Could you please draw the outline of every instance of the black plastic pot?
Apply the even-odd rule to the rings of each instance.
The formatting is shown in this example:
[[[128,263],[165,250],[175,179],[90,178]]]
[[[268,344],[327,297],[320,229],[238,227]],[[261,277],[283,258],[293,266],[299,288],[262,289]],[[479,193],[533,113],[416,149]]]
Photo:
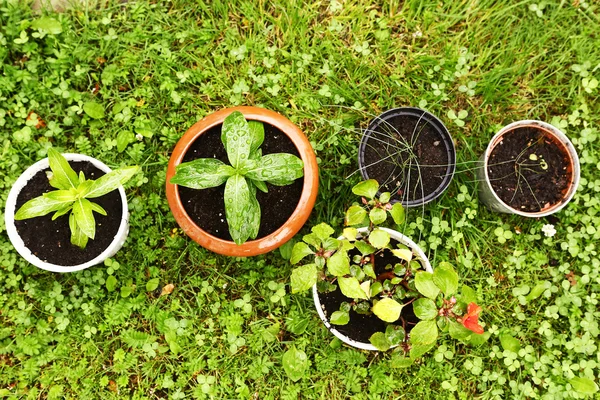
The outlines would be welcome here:
[[[364,179],[376,179],[382,186],[381,191],[390,191],[392,195],[392,202],[400,202],[406,207],[414,207],[421,206],[432,201],[440,196],[450,184],[456,168],[456,151],[449,132],[441,120],[425,110],[412,107],[401,107],[386,111],[372,120],[363,135],[359,149],[359,169]],[[445,158],[443,163],[428,164],[419,161],[419,166],[413,165],[414,159],[424,160],[435,157]],[[411,189],[411,179],[418,179]],[[401,145],[403,150],[398,150]]]

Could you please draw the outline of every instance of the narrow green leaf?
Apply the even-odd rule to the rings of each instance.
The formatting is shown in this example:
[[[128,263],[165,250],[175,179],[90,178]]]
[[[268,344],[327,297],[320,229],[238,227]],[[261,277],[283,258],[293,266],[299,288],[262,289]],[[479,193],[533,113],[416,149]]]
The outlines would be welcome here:
[[[317,281],[317,266],[314,264],[309,264],[304,266],[299,267],[292,270],[291,279],[291,288],[292,294],[303,292],[311,288]]]
[[[249,158],[252,142],[252,138],[249,126],[242,113],[238,111],[234,111],[229,116],[225,118],[222,127],[222,141],[225,147],[230,164],[236,169],[240,167],[241,163]]]
[[[438,336],[438,329],[435,320],[429,320],[427,321],[421,321],[414,326],[410,333],[410,340],[411,344],[422,345],[427,345],[431,344],[435,342]]]
[[[226,182],[228,178],[236,173],[235,169],[219,160],[210,158],[202,158],[181,164],[176,167],[176,174],[171,178],[170,183],[179,185],[195,189],[204,189],[219,186]]]
[[[259,161],[255,163],[253,167],[246,172],[245,176],[251,179],[259,181],[266,181],[274,185],[281,186],[287,185],[293,182],[297,179],[303,176],[303,163],[301,159],[293,155],[285,153],[275,153],[263,156]]]
[[[82,232],[83,234],[92,239],[94,239],[95,235],[95,220],[92,211],[91,201],[85,199],[78,199],[73,205],[73,214],[78,227]]]
[[[305,372],[308,367],[309,363],[308,359],[304,351],[296,349],[294,345],[292,348],[285,352],[282,359],[282,363],[287,376],[293,381],[296,382],[304,376]]]
[[[259,148],[262,144],[264,140],[264,126],[262,122],[258,121],[248,121],[249,128],[252,142],[250,148],[250,153],[255,153]]]
[[[361,287],[359,281],[354,277],[347,277],[349,278],[340,277],[338,280],[339,286],[341,291],[346,297],[354,299],[368,299],[367,295]]]
[[[242,244],[250,237],[253,231],[251,220],[248,216],[254,209],[252,202],[250,190],[246,180],[243,176],[237,174],[227,178],[224,195],[226,217],[228,222],[230,235],[236,244]]]
[[[302,259],[308,255],[313,254],[314,254],[314,252],[306,243],[302,242],[297,242],[294,246],[292,250],[292,254],[290,260],[291,264],[295,264],[302,260]]]
[[[249,226],[250,232],[249,238],[254,239],[257,237],[260,229],[261,213],[260,205],[256,197],[256,187],[246,179],[250,193],[250,199],[248,211],[246,214],[247,222]]]
[[[395,223],[398,225],[402,224],[405,220],[405,210],[401,203],[399,202],[398,202],[393,205],[391,210],[389,211]]]
[[[373,307],[372,310],[375,315],[382,320],[386,322],[395,322],[400,318],[400,314],[404,305],[399,303],[391,298],[386,297],[377,302]]]
[[[599,389],[598,385],[592,380],[588,378],[576,377],[570,379],[569,382],[575,391],[582,394],[587,395],[591,395],[597,393]]]
[[[102,208],[99,204],[92,202],[90,202],[90,203],[92,210],[104,216],[108,215],[107,214],[103,207]]]
[[[71,234],[70,240],[72,244],[79,247],[83,250],[86,246],[89,238],[82,231],[77,224],[73,211],[69,216],[69,223]]]
[[[376,195],[379,188],[379,185],[377,181],[373,179],[363,181],[359,183],[352,188],[353,193],[358,196],[363,196],[369,199],[373,199]]]
[[[339,250],[327,259],[327,269],[329,273],[334,276],[338,277],[350,274],[350,261],[348,256],[345,251]]]
[[[390,236],[387,232],[380,229],[375,229],[370,233],[369,237],[369,241],[371,245],[378,249],[381,249],[385,247],[389,244],[390,240]]]
[[[52,217],[52,221],[53,221],[62,216],[66,214],[71,211],[72,207],[72,203],[69,203],[69,204],[58,210]]]
[[[262,181],[252,180],[251,181],[253,185],[262,192],[264,193],[268,193],[268,188],[265,182]]]
[[[347,211],[345,217],[345,225],[352,226],[362,224],[365,219],[367,215],[367,211],[362,207],[357,205],[352,205]]]
[[[418,298],[413,304],[413,311],[416,317],[422,320],[431,320],[437,317],[438,313],[438,310],[435,304],[431,299],[425,298]]]
[[[369,339],[370,343],[380,351],[386,351],[390,348],[392,344],[391,343],[383,332],[375,332]]]
[[[456,293],[458,286],[458,275],[452,266],[452,265],[446,262],[441,262],[435,269],[433,275],[433,281],[438,288],[443,292],[446,297],[448,297]]]
[[[67,202],[60,200],[54,200],[46,196],[39,196],[24,203],[14,215],[15,220],[22,220],[42,216],[63,209],[63,207],[68,206],[72,202]]]
[[[105,110],[103,106],[100,104],[96,102],[90,101],[91,102],[87,102],[83,105],[83,109],[85,113],[89,116],[94,119],[100,119],[104,118],[105,114]]]
[[[86,194],[85,193],[85,198],[96,198],[104,195],[116,189],[134,176],[139,170],[139,166],[133,166],[131,167],[127,167],[112,171],[93,181]]]
[[[440,290],[435,284],[433,280],[433,274],[429,272],[423,271],[418,271],[415,276],[415,286],[418,291],[423,295],[433,300],[435,300],[438,295]]]
[[[52,172],[52,178],[49,183],[54,187],[61,189],[65,189],[76,188],[80,183],[76,172],[71,167],[65,157],[53,148],[49,148],[47,153],[48,155],[49,165]]]
[[[349,318],[349,313],[345,311],[336,311],[331,314],[331,316],[329,321],[331,324],[338,325],[345,325],[349,322],[350,316]]]
[[[383,223],[387,218],[387,213],[384,209],[378,208],[374,208],[369,212],[369,217],[371,221],[374,225],[379,225]]]

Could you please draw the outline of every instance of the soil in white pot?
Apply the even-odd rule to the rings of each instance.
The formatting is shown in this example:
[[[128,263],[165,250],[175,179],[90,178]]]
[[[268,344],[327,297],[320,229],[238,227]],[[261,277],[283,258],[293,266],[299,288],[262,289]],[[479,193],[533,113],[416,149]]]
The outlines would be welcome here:
[[[449,163],[448,153],[441,135],[426,119],[420,119],[419,116],[402,114],[391,117],[382,122],[371,132],[364,151],[364,170],[369,178],[377,180],[381,184],[380,192],[392,192],[392,199],[411,201],[422,199],[435,192],[442,184],[447,173],[447,167]]]
[[[566,149],[554,139],[538,129],[526,127],[507,132],[490,153],[487,170],[493,190],[506,204],[518,210],[526,212],[538,212],[563,200],[564,194],[568,189],[573,175]]]
[[[345,325],[330,325],[344,335],[356,341],[364,343],[369,343],[369,339],[375,332],[385,332],[387,324],[383,321],[373,314],[360,314],[351,309],[350,314],[349,323]],[[339,287],[336,290],[328,293],[319,293],[319,298],[325,314],[328,318],[333,312],[338,311],[342,302],[347,302],[351,301],[340,292]],[[384,252],[376,256],[375,265],[375,274],[379,276],[390,270],[384,268],[389,264],[394,265],[398,262],[398,258],[388,251]],[[418,321],[413,311],[412,304],[409,304],[402,309],[401,316],[405,322],[405,328],[408,333]],[[355,255],[360,253],[351,250],[349,254],[351,258]],[[400,320],[393,324],[403,326]],[[398,242],[392,240],[392,245],[396,246]]]
[[[202,229],[212,235],[224,240],[232,240],[225,215],[224,195],[225,185],[217,187],[199,190],[178,186],[180,197],[184,208],[189,217]],[[300,199],[304,182],[304,176],[288,186],[276,186],[267,183],[268,194],[257,190],[257,198],[261,211],[261,222],[257,239],[264,237],[272,233],[282,226],[289,218],[296,208]],[[185,155],[182,162],[188,162],[198,158],[215,158],[229,165],[226,151],[221,140],[221,125],[217,125],[201,135],[194,141]],[[264,142],[260,147],[263,155],[275,153],[285,153],[292,154],[300,158],[299,152],[290,139],[280,130],[264,122],[265,135]]]
[[[69,218],[68,214],[60,217],[52,221],[53,212],[45,216],[18,221],[14,221],[17,231],[27,248],[41,260],[52,264],[68,266],[83,264],[97,257],[112,243],[120,227],[122,215],[122,199],[117,189],[105,195],[91,200],[97,203],[107,211],[107,217],[94,212],[96,223],[96,232],[95,239],[89,240],[85,250],[71,244],[70,237]],[[47,168],[32,177],[18,195],[16,205],[16,211],[26,202],[44,193],[56,190],[48,182],[47,173],[51,170]],[[83,171],[87,179],[96,179],[106,174],[89,162],[68,162],[76,173]]]

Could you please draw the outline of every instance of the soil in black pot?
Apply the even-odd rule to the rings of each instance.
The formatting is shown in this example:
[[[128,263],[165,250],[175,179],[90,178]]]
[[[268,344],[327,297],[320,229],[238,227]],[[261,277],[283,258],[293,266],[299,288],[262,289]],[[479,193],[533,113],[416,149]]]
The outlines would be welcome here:
[[[183,206],[187,214],[199,227],[212,235],[225,240],[232,240],[225,215],[224,194],[225,184],[218,187],[199,190],[178,186],[178,189]],[[282,226],[289,218],[296,208],[301,197],[304,179],[300,178],[290,185],[284,186],[276,186],[267,183],[268,194],[257,190],[257,198],[261,211],[261,221],[257,239],[264,237],[272,233]],[[188,162],[198,158],[215,158],[229,165],[226,151],[221,140],[221,125],[217,125],[198,137],[185,155],[182,162]],[[298,150],[290,139],[280,130],[270,125],[264,123],[265,138],[261,147],[263,155],[275,153],[288,153],[300,157]]]
[[[359,342],[368,343],[371,336],[377,332],[385,332],[387,324],[383,321],[373,314],[360,314],[351,309],[349,323],[345,325],[332,325],[337,331],[354,340]],[[327,293],[319,293],[319,298],[325,314],[328,318],[334,312],[339,310],[341,303],[350,301],[343,295],[338,286],[337,290]],[[386,272],[385,268],[388,264],[395,265],[399,260],[390,251],[385,251],[375,257],[375,274],[379,275]],[[412,303],[402,309],[401,316],[405,321],[405,326],[407,333],[419,321],[413,312]],[[351,257],[358,253],[351,251],[349,253]],[[392,239],[392,245],[396,246],[397,242]],[[402,325],[399,319],[395,324]]]
[[[392,199],[406,201],[413,201],[422,199],[435,192],[443,182],[448,170],[449,158],[442,136],[434,126],[423,118],[413,115],[401,114],[387,118],[374,128],[367,132],[368,137],[364,151],[363,171],[371,179],[377,180],[381,184],[380,192],[389,191],[392,195]]]
[[[98,204],[106,210],[108,216],[103,216],[95,212],[96,230],[95,239],[90,239],[85,249],[72,245],[70,241],[69,214],[60,217],[52,222],[53,213],[43,216],[19,221],[15,221],[15,226],[26,247],[41,260],[57,265],[70,266],[82,264],[93,259],[102,253],[113,241],[121,224],[122,210],[122,199],[117,189],[105,195],[90,200]],[[16,211],[26,202],[44,193],[56,190],[48,182],[46,172],[50,171],[49,168],[35,174],[17,196]],[[83,171],[87,179],[96,179],[106,174],[89,162],[68,162],[76,173]]]
[[[573,178],[572,168],[568,157],[566,148],[554,138],[539,129],[528,127],[513,129],[505,134],[502,141],[498,143],[490,153],[487,169],[491,185],[496,194],[507,204],[515,209],[527,212],[538,212],[563,200]]]

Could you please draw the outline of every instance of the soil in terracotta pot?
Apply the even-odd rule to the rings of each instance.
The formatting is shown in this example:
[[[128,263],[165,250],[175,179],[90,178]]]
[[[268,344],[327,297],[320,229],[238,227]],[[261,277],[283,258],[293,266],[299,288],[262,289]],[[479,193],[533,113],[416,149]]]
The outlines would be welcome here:
[[[200,190],[177,186],[184,209],[189,217],[202,229],[216,237],[232,241],[225,215],[224,194],[225,184],[218,187]],[[257,190],[257,198],[261,211],[261,222],[257,239],[264,237],[272,233],[282,226],[289,218],[297,206],[301,196],[304,180],[300,178],[290,185],[284,186],[276,186],[267,183],[268,194]],[[229,165],[226,151],[221,141],[221,124],[212,128],[197,138],[183,158],[183,162],[188,162],[198,158],[216,158]],[[300,157],[298,152],[292,141],[280,130],[270,125],[265,123],[265,138],[263,143],[260,147],[264,155],[274,153],[288,153]]]
[[[505,203],[518,210],[526,212],[538,212],[560,202],[568,188],[572,178],[572,171],[565,147],[554,138],[549,136],[542,130],[530,127],[522,127],[509,132],[505,135],[502,141],[497,144],[491,152],[488,162],[488,172],[491,186],[495,192]]]
[[[331,325],[338,331],[348,337],[356,341],[366,343],[370,343],[369,339],[375,332],[385,332],[387,324],[373,314],[359,314],[351,309],[349,323],[345,325]],[[319,298],[326,316],[329,317],[333,312],[338,311],[342,302],[347,302],[350,300],[342,294],[338,287],[335,291],[327,293],[319,293]],[[376,256],[375,263],[375,272],[377,275],[386,272],[385,266],[389,264],[395,265],[399,260],[391,252],[386,251]],[[405,320],[408,333],[418,321],[413,311],[412,304],[407,305],[401,312],[401,317]],[[401,325],[400,320],[394,324]],[[397,242],[392,244],[395,246]],[[353,255],[351,250],[350,254]]]
[[[380,122],[378,126],[369,132],[370,136],[366,144],[364,154],[364,170],[369,178],[377,180],[381,186],[380,192],[389,191],[392,195],[392,199],[408,201],[418,200],[424,198],[435,191],[442,183],[446,174],[449,161],[448,154],[441,135],[432,125],[425,120],[413,115],[397,115]]]
[[[52,221],[53,212],[45,216],[23,220],[15,221],[15,226],[24,243],[39,259],[56,265],[71,266],[82,264],[91,260],[98,256],[112,243],[121,223],[122,209],[122,203],[120,193],[116,190],[103,196],[91,200],[105,209],[108,215],[104,216],[94,212],[96,227],[95,239],[89,240],[85,250],[70,244],[70,237],[69,218],[68,214],[60,217]],[[16,211],[27,201],[47,192],[57,190],[48,183],[46,172],[51,170],[49,168],[44,171],[40,171],[32,177],[18,195],[16,205]],[[87,179],[96,179],[106,174],[89,162],[68,162],[76,172],[83,171]]]

